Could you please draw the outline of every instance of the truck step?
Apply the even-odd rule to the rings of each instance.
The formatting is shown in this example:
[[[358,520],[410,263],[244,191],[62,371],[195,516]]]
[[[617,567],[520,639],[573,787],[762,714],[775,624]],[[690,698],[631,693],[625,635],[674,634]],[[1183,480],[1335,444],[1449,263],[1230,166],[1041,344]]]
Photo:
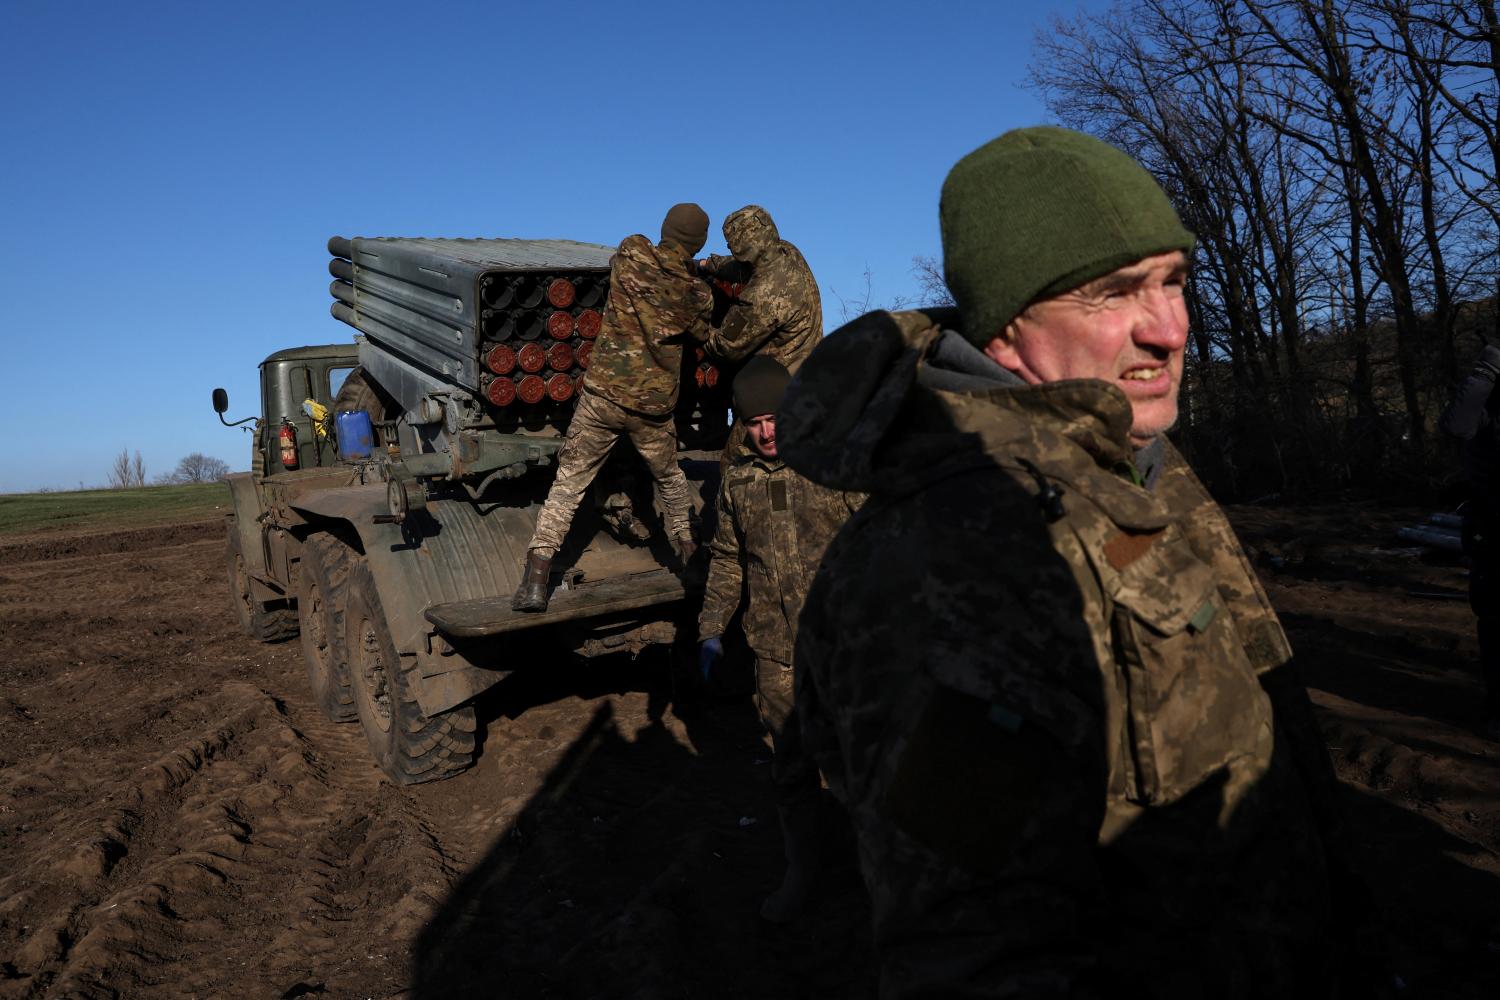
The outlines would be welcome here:
[[[663,569],[646,573],[608,579],[553,591],[547,611],[538,613],[518,612],[511,609],[509,596],[484,598],[434,605],[426,609],[425,618],[443,634],[457,638],[478,638],[581,618],[633,610],[682,600],[686,592],[683,582],[676,574]]]

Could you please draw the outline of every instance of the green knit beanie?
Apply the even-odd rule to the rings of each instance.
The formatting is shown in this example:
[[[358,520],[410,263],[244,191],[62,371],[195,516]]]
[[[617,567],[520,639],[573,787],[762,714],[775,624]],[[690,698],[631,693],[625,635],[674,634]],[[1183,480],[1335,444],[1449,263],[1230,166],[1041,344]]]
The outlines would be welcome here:
[[[1181,223],[1167,197],[1151,175],[1127,154],[1089,135],[1053,126],[1012,130],[965,156],[950,171],[941,190],[940,216],[946,282],[961,312],[965,336],[982,347],[1033,301],[1064,292],[1144,258],[1178,249],[1190,254],[1195,238]]]

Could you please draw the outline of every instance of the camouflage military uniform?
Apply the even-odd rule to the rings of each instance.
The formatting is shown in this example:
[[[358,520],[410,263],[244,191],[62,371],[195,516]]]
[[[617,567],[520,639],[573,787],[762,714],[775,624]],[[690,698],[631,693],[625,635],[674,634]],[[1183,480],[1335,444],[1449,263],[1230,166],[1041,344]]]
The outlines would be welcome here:
[[[764,354],[779,362],[794,374],[822,337],[821,301],[816,282],[799,249],[781,238],[768,213],[756,206],[747,206],[726,218],[723,229],[737,257],[753,265],[752,276],[719,327],[710,332],[705,344],[713,353],[731,362],[742,361],[755,354]],[[706,268],[712,271],[730,258],[709,257]]]
[[[792,467],[830,488],[871,490],[871,498],[832,544],[803,611],[797,654],[799,713],[808,750],[853,818],[872,904],[883,997],[982,996],[1327,997],[1331,876],[1323,841],[1331,770],[1315,733],[1309,739],[1306,694],[1291,676],[1287,641],[1224,516],[1169,444],[1145,486],[1128,445],[1131,405],[1115,387],[1091,380],[1025,386],[943,326],[958,322],[953,311],[868,315],[831,336],[802,370],[778,413],[778,448]],[[964,353],[963,364],[938,370],[938,348]]]
[[[691,256],[673,243],[652,244],[645,236],[627,236],[612,259],[609,295],[592,359],[559,459],[557,474],[537,522],[529,549],[555,549],[561,546],[579,502],[620,436],[628,436],[647,464],[658,485],[671,537],[689,536],[689,487],[676,459],[677,444],[672,415],[680,386],[683,341],[705,337],[712,304],[712,291],[692,270]]]
[[[777,460],[765,458],[745,447],[720,486],[717,527],[711,546],[712,557],[698,626],[701,639],[720,635],[746,595],[741,627],[756,658],[757,701],[763,723],[772,734],[776,751],[774,774],[778,787],[796,783],[810,773],[796,745],[798,732],[785,726],[793,701],[792,657],[803,600],[820,565],[824,549],[863,498],[818,487]]]
[[[757,206],[747,206],[727,216],[723,228],[736,257],[711,256],[705,268],[711,272],[733,258],[752,264],[752,276],[719,327],[712,329],[705,342],[709,351],[735,364],[759,353],[779,362],[794,374],[822,337],[821,299],[816,282],[799,249],[782,239],[768,212]],[[745,437],[744,425],[736,418],[721,458],[721,467],[725,474]]]

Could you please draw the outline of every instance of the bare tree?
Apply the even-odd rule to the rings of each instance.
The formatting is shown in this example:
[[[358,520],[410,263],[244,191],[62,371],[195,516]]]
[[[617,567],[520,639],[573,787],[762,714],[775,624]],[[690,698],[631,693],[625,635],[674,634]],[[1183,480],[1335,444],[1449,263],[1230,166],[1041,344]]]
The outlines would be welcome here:
[[[227,463],[220,459],[195,452],[183,457],[172,474],[166,480],[170,482],[183,484],[216,482],[225,478],[230,470]]]
[[[918,283],[920,290],[920,303],[925,306],[943,307],[955,305],[951,292],[947,286],[942,267],[938,260],[931,256],[919,255],[914,257],[911,270]]]
[[[841,322],[847,323],[869,312],[882,310],[894,312],[908,307],[910,303],[905,296],[896,296],[889,304],[881,305],[874,302],[872,270],[866,265],[861,278],[862,288],[856,297],[846,298],[830,285],[829,292],[839,301]]]
[[[1232,491],[1384,484],[1393,468],[1403,477],[1437,469],[1446,461],[1431,437],[1432,418],[1464,363],[1457,349],[1500,309],[1499,208],[1500,23],[1491,0],[1119,0],[1108,12],[1056,22],[1037,38],[1030,80],[1062,123],[1095,134],[1132,154],[1159,179],[1197,239],[1189,303],[1193,338],[1187,362],[1180,440]]]
[[[111,488],[131,488],[145,485],[145,467],[141,454],[138,449],[132,457],[128,449],[123,449],[113,461],[108,473],[108,482]]]

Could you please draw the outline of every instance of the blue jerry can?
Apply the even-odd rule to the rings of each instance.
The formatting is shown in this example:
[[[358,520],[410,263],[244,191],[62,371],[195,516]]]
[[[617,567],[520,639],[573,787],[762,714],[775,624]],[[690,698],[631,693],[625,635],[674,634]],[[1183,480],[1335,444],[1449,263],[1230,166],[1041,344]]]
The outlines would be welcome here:
[[[336,432],[339,456],[343,460],[348,461],[370,457],[373,446],[373,430],[369,414],[364,411],[341,411],[336,414]]]

